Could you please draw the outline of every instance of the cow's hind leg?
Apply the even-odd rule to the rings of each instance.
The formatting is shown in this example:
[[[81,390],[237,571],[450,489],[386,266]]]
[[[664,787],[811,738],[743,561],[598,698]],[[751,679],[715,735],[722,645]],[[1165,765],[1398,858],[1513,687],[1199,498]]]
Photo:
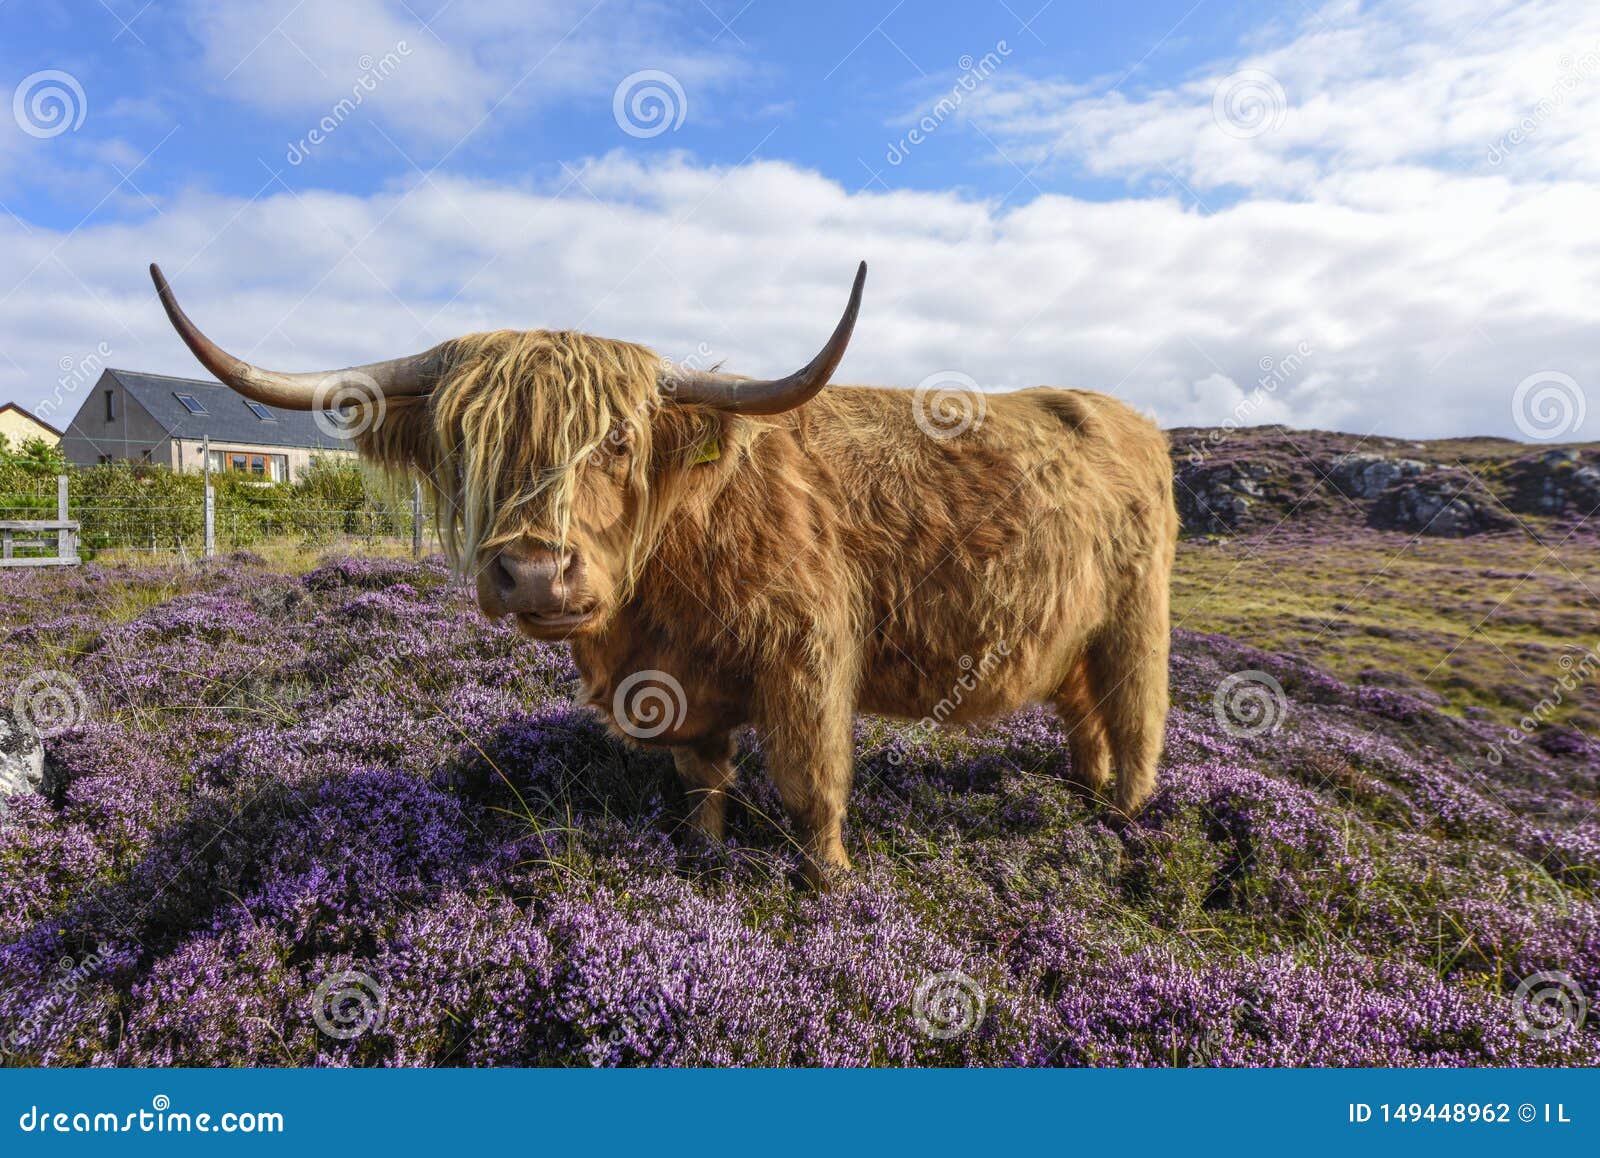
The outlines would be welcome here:
[[[1168,708],[1168,657],[1170,640],[1165,589],[1151,593],[1144,605],[1128,609],[1091,647],[1089,655],[1090,684],[1098,698],[1100,717],[1108,737],[1115,774],[1113,802],[1124,814],[1134,814],[1155,788]]]
[[[1052,696],[1051,700],[1066,727],[1072,779],[1094,793],[1103,791],[1110,782],[1112,766],[1111,749],[1091,681],[1086,658],[1075,665],[1073,671]]]
[[[691,746],[675,747],[673,753],[678,775],[689,798],[691,822],[711,839],[720,842],[724,836],[726,795],[737,777],[733,762],[734,746],[731,733],[722,733]]]

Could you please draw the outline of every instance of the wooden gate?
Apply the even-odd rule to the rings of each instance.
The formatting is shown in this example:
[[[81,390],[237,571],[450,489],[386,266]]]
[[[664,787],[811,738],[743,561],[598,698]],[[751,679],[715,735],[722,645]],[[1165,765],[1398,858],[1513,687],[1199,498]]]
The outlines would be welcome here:
[[[78,555],[79,523],[68,518],[68,477],[59,475],[57,482],[57,518],[53,520],[0,520],[0,567],[63,566],[77,565],[81,562]],[[55,547],[54,556],[16,557],[16,548],[40,548]]]

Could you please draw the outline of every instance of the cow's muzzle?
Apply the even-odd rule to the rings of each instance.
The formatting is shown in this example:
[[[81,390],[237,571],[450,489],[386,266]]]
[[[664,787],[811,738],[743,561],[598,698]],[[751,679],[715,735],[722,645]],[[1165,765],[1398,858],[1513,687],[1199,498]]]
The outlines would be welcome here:
[[[593,601],[586,590],[584,563],[576,551],[544,546],[509,547],[500,551],[489,564],[485,576],[498,607],[491,610],[515,615],[530,627],[568,628],[580,625],[594,613]]]

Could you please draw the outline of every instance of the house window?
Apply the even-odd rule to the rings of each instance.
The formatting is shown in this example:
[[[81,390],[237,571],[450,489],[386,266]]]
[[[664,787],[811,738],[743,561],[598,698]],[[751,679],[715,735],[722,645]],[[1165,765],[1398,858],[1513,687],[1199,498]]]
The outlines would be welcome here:
[[[226,452],[212,451],[213,470],[243,474],[276,482],[288,481],[287,455],[250,452]]]
[[[269,410],[261,404],[252,400],[245,400],[244,404],[260,421],[272,422],[276,420]]]
[[[101,454],[98,457],[98,465],[109,465],[112,461],[111,455]]]
[[[208,410],[191,394],[174,392],[174,396],[191,415],[208,415]]]
[[[117,399],[115,391],[108,389],[105,393],[105,418],[107,422],[115,421],[117,417]]]
[[[148,464],[153,462],[153,450],[147,449],[142,451],[140,457],[141,462]]]

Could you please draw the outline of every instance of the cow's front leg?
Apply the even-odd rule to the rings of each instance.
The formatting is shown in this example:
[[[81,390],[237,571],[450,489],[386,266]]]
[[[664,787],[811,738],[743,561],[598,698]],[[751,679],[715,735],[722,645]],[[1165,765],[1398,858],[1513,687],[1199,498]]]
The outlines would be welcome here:
[[[690,802],[690,821],[713,841],[721,842],[724,835],[726,794],[737,778],[733,763],[734,745],[731,733],[723,732],[688,746],[674,747],[673,754],[678,774]]]
[[[769,702],[761,728],[769,769],[795,831],[803,857],[802,871],[808,884],[824,889],[851,866],[841,836],[852,776],[851,702],[841,691],[830,694],[820,688],[790,689],[791,694]]]

